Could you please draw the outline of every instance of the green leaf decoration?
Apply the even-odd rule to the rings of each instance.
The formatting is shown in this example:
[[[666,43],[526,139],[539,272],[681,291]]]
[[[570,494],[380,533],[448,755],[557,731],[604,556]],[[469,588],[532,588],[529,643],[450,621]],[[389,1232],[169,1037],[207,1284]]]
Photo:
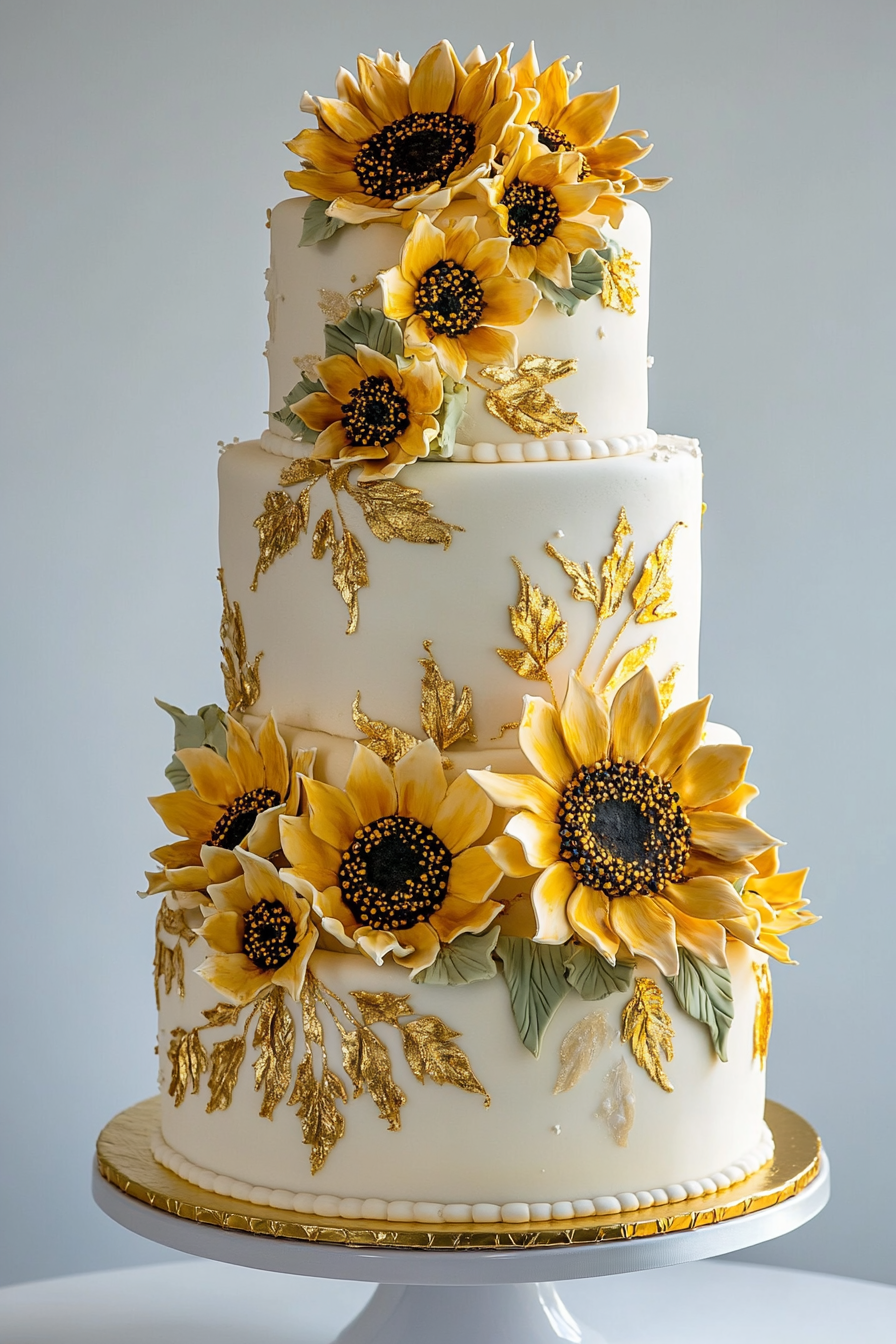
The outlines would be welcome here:
[[[715,967],[699,959],[686,949],[679,947],[680,969],[678,975],[667,978],[677,1000],[685,1013],[708,1027],[716,1053],[722,1061],[727,1061],[726,1041],[734,1016],[734,1005],[729,968]]]
[[[634,965],[620,960],[613,966],[595,950],[583,944],[568,943],[561,948],[566,976],[573,989],[586,1001],[597,1001],[617,992],[628,992],[631,987]]]
[[[226,759],[226,715],[224,710],[213,704],[201,707],[196,714],[188,714],[181,709],[155,698],[155,703],[172,717],[175,725],[174,742],[175,752],[184,748],[207,746]],[[166,777],[177,792],[190,787],[190,779],[186,769],[177,757],[173,756],[165,771]]]
[[[411,977],[415,983],[446,985],[467,984],[492,978],[497,974],[497,966],[492,957],[501,929],[497,926],[482,935],[462,934],[451,943],[444,945],[434,963]]]
[[[447,459],[453,455],[457,430],[465,412],[468,396],[468,388],[466,384],[454,381],[451,377],[443,377],[443,402],[436,415],[440,430],[430,446],[430,456]]]
[[[327,357],[337,354],[344,354],[354,358],[357,345],[365,345],[385,355],[396,363],[403,350],[403,338],[401,328],[397,322],[386,317],[380,309],[357,307],[348,316],[338,323],[325,325],[325,352]]]
[[[333,218],[326,214],[330,202],[314,199],[307,207],[304,216],[303,229],[299,247],[312,245],[322,241],[332,236],[343,227],[346,221]]]
[[[561,313],[570,316],[575,312],[580,303],[593,297],[603,289],[604,269],[601,258],[594,249],[587,249],[571,267],[572,283],[569,289],[561,288],[538,272],[533,273],[532,278],[545,298],[552,302]]]
[[[501,958],[510,996],[512,1010],[522,1043],[534,1056],[538,1056],[544,1034],[558,1007],[570,990],[566,979],[562,947],[537,944],[526,938],[502,936],[497,941],[497,955]]]
[[[303,442],[312,443],[316,442],[320,431],[313,431],[289,408],[311,393],[324,391],[323,386],[318,380],[311,381],[303,374],[298,382],[284,399],[284,407],[280,410],[272,413],[272,418],[285,425],[293,434],[295,438]]]

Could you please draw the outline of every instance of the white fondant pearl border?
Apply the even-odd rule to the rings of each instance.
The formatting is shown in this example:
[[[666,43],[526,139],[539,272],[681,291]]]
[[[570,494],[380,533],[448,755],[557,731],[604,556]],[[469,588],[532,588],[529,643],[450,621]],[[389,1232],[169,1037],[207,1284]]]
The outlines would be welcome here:
[[[531,1204],[515,1200],[502,1205],[398,1201],[350,1198],[266,1188],[222,1176],[189,1161],[167,1145],[159,1134],[150,1148],[154,1159],[173,1173],[201,1189],[241,1201],[315,1216],[409,1223],[522,1223],[572,1219],[629,1212],[669,1203],[678,1203],[729,1188],[754,1174],[774,1157],[774,1141],[770,1130],[764,1123],[759,1144],[735,1163],[702,1179],[688,1180],[661,1188],[603,1196]]]
[[[589,439],[585,438],[536,440],[505,443],[478,442],[472,445],[456,442],[452,458],[447,461],[486,464],[581,460],[629,455],[658,449],[662,452],[687,451],[696,456],[699,452],[698,440],[676,436],[659,436],[651,428],[633,434],[605,439]],[[266,429],[261,435],[260,445],[267,453],[292,459],[301,453],[301,445],[285,433]]]

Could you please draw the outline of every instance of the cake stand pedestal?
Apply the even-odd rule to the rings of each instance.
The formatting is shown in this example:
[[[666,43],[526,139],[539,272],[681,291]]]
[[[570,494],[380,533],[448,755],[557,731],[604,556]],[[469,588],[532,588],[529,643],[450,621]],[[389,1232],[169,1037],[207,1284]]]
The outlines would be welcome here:
[[[777,1143],[775,1160],[753,1177],[715,1195],[629,1214],[571,1221],[567,1224],[437,1226],[317,1219],[212,1195],[178,1178],[155,1162],[149,1149],[159,1120],[157,1097],[116,1116],[99,1137],[92,1192],[99,1207],[121,1225],[151,1240],[197,1256],[282,1273],[380,1284],[362,1313],[341,1333],[336,1344],[505,1344],[602,1344],[601,1336],[572,1317],[554,1283],[652,1269],[723,1254],[785,1234],[809,1220],[825,1206],[829,1193],[829,1168],[816,1133],[800,1117],[770,1102],[766,1116]]]

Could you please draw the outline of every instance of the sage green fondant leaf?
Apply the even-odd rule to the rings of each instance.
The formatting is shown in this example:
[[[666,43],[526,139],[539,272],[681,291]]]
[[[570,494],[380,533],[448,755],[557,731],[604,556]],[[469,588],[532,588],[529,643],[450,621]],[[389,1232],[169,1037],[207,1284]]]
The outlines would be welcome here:
[[[501,930],[497,926],[483,935],[464,934],[442,947],[436,960],[431,966],[411,976],[415,983],[450,985],[466,984],[495,977],[498,968],[492,957]]]
[[[284,399],[284,407],[280,410],[272,413],[272,417],[290,429],[296,439],[303,442],[312,443],[316,442],[320,431],[312,430],[289,408],[311,393],[324,391],[323,386],[318,380],[309,380],[304,373],[301,378]]]
[[[690,1016],[708,1027],[716,1053],[722,1061],[727,1061],[726,1042],[734,1015],[731,975],[729,969],[715,967],[699,959],[686,949],[679,947],[680,969],[676,976],[666,977],[682,1009]]]
[[[617,992],[628,992],[631,987],[634,965],[620,960],[613,966],[595,950],[587,945],[568,943],[562,949],[566,977],[571,985],[585,1001],[597,1001]]]
[[[353,358],[357,345],[365,345],[385,355],[396,363],[403,350],[403,336],[399,324],[386,316],[380,309],[357,307],[338,323],[324,325],[326,357],[338,354],[345,354]]]
[[[501,959],[510,997],[512,1011],[522,1042],[534,1056],[538,1056],[544,1034],[558,1007],[570,989],[564,973],[563,951],[562,947],[539,944],[521,937],[501,936],[497,942],[497,954]]]
[[[215,704],[202,706],[196,714],[188,714],[181,709],[156,698],[155,703],[173,718],[175,726],[174,751],[184,748],[207,746],[226,759],[226,713]],[[190,779],[186,769],[177,757],[173,756],[165,771],[166,777],[177,792],[190,787]]]
[[[306,208],[303,224],[303,230],[299,246],[309,246],[322,241],[334,235],[339,229],[343,227],[346,221],[330,217],[326,213],[330,202],[314,199]]]
[[[461,382],[457,382],[447,376],[443,380],[443,402],[436,414],[440,430],[430,446],[430,456],[449,459],[453,454],[458,426],[465,413],[468,395],[468,386]]]
[[[575,311],[581,302],[591,298],[601,291],[603,283],[603,267],[600,255],[593,249],[586,249],[571,266],[572,283],[569,289],[561,288],[536,271],[532,277],[544,297],[554,304],[559,311],[569,316]]]

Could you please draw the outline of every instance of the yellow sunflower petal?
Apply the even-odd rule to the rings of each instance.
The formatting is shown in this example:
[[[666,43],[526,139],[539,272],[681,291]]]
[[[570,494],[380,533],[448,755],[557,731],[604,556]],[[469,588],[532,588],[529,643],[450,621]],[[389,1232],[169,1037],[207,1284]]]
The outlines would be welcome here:
[[[390,953],[401,950],[396,934],[390,931],[366,929],[357,933],[354,940],[364,953],[378,965],[382,965],[386,956]],[[438,939],[433,935],[437,954],[438,948]]]
[[[524,246],[511,245],[508,258],[508,268],[512,275],[526,279],[531,276],[536,267],[537,256],[535,247],[530,245]]]
[[[675,920],[677,942],[696,956],[712,965],[722,968],[727,965],[726,948],[726,931],[718,921],[692,918],[658,896],[656,903],[668,912]]]
[[[526,757],[548,783],[558,790],[562,790],[575,771],[563,738],[559,715],[555,708],[540,697],[525,696],[523,714],[518,733],[520,746]]]
[[[165,878],[173,892],[195,892],[204,891],[209,884],[209,875],[204,867],[200,865],[193,865],[175,869],[166,869]]]
[[[276,868],[266,859],[240,848],[234,852],[243,870],[247,892],[254,903],[265,900],[273,902],[282,902],[282,883]]]
[[[513,332],[482,324],[458,339],[467,356],[477,363],[515,366],[518,360],[518,338]],[[525,280],[518,283],[530,283]]]
[[[345,787],[348,796],[361,824],[366,825],[395,812],[397,804],[397,794],[392,774],[385,762],[372,751],[356,742],[352,760]]]
[[[306,974],[308,962],[318,940],[318,930],[312,924],[301,938],[289,960],[272,973],[271,982],[283,988],[295,1001],[299,1001]]]
[[[746,807],[759,795],[759,790],[753,784],[743,783],[730,794],[706,805],[708,810],[742,816],[746,815]]]
[[[246,728],[234,718],[228,715],[227,722],[227,760],[232,768],[243,793],[265,787],[264,763],[261,756]]]
[[[632,953],[647,957],[655,963],[662,973],[669,976],[677,974],[679,969],[679,957],[676,943],[674,918],[652,898],[641,896],[637,897],[619,897],[610,902],[609,921],[613,929]]]
[[[415,285],[403,275],[400,267],[396,266],[381,272],[377,276],[383,296],[383,310],[386,316],[399,321],[408,319],[415,313]]]
[[[537,921],[536,941],[551,944],[565,943],[572,937],[573,931],[566,914],[567,903],[577,885],[577,878],[565,862],[559,861],[542,871],[532,887],[531,898]]]
[[[597,250],[605,245],[605,239],[598,229],[591,225],[576,221],[564,220],[556,228],[553,236],[555,240],[561,243],[568,253],[577,255],[589,248]]]
[[[345,945],[353,948],[355,944],[353,936],[360,926],[357,920],[342,898],[340,890],[336,885],[325,890],[316,892],[313,898],[313,908],[321,919],[322,925],[326,931],[334,936]]]
[[[450,785],[435,815],[432,828],[453,855],[458,855],[479,839],[490,823],[492,815],[492,802],[479,785],[468,773],[464,772]]]
[[[279,820],[285,809],[281,804],[266,809],[258,814],[249,833],[240,847],[250,851],[254,854],[266,858],[280,848]]]
[[[694,845],[723,859],[752,859],[771,846],[781,844],[748,819],[708,811],[690,813],[688,817],[691,828],[691,840]]]
[[[240,954],[243,949],[243,939],[244,921],[243,916],[233,911],[222,912],[217,911],[207,917],[198,931],[200,935],[214,952],[230,954]]]
[[[463,117],[474,125],[478,123],[494,102],[495,81],[500,65],[500,58],[495,57],[480,66],[467,78],[455,100],[453,110],[455,114]]]
[[[496,277],[502,276],[507,267],[510,247],[509,239],[496,237],[481,240],[471,249],[466,258],[465,265],[473,271],[480,283]]]
[[[481,324],[501,327],[522,325],[533,313],[540,299],[540,294],[535,284],[528,280],[503,276],[499,276],[481,281],[485,306],[481,320]]]
[[[779,872],[769,876],[752,878],[747,882],[745,892],[755,892],[764,901],[775,910],[786,909],[801,901],[804,884],[809,870],[805,868],[788,872]]]
[[[693,918],[701,920],[719,920],[725,918],[740,918],[746,914],[746,907],[730,882],[719,876],[702,876],[680,883],[667,883],[662,892],[663,897],[674,906]]]
[[[432,964],[438,955],[440,944],[440,937],[429,923],[421,923],[410,929],[398,931],[396,938],[396,945],[392,950],[396,963],[411,972],[422,970]]]
[[[410,113],[410,107],[407,83],[394,72],[377,65],[366,56],[360,55],[358,59],[358,67],[360,88],[368,105],[382,123],[386,123],[400,119]]]
[[[513,810],[527,810],[547,821],[555,821],[560,797],[556,790],[535,775],[503,775],[484,770],[473,770],[468,773],[496,806]]]
[[[578,885],[567,903],[567,916],[577,936],[605,957],[611,964],[615,964],[620,942],[619,937],[609,925],[609,902],[603,894],[583,885]]]
[[[449,110],[455,93],[456,74],[448,43],[443,40],[428,50],[418,63],[410,80],[409,97],[411,112],[445,112]]]
[[[207,958],[197,969],[197,973],[209,983],[223,997],[238,1005],[245,1005],[272,982],[270,973],[261,971],[243,954],[219,954]]]
[[[191,790],[187,789],[152,797],[147,800],[171,832],[192,839],[207,840],[222,814],[222,807],[204,801]]]
[[[449,337],[439,333],[432,338],[432,346],[435,350],[439,366],[444,373],[455,381],[460,381],[465,377],[467,366],[467,353],[459,338]]]
[[[151,857],[165,868],[175,868],[198,864],[201,860],[202,841],[197,839],[189,839],[174,842],[170,844],[158,847],[149,852]]]
[[[226,809],[242,792],[233,770],[226,760],[208,747],[178,749],[175,754],[185,767],[194,790],[202,799]]]
[[[571,286],[571,269],[569,253],[563,244],[555,237],[549,237],[536,247],[535,270],[561,288],[568,290]]]
[[[656,740],[644,760],[644,765],[668,780],[700,745],[712,696],[707,696],[673,712],[663,723]]]
[[[564,64],[568,57],[564,57],[555,61],[535,78],[535,86],[540,95],[540,101],[538,109],[539,121],[550,127],[555,127],[568,101],[569,95],[569,77]]]
[[[240,876],[242,869],[233,851],[210,845],[203,845],[201,849],[201,862],[207,874],[209,883],[218,884],[230,881]]]
[[[700,746],[693,752],[675,777],[675,791],[679,794],[682,804],[689,808],[702,808],[733,793],[742,783],[752,751],[750,747],[732,744]]]
[[[662,708],[656,683],[650,669],[645,666],[621,686],[614,697],[610,713],[610,752],[616,760],[641,761],[649,751],[657,736],[662,722]]]
[[[341,404],[327,392],[313,392],[290,405],[290,409],[312,430],[323,431],[342,418]]]
[[[455,261],[466,269],[471,269],[469,254],[479,243],[475,216],[466,215],[451,220],[444,229],[445,257]]]
[[[416,359],[402,374],[400,391],[407,397],[411,412],[421,415],[431,414],[440,408],[443,396],[442,381],[435,366],[431,360]]]
[[[243,916],[252,908],[254,901],[247,889],[244,876],[242,871],[238,877],[219,884],[213,884],[208,887],[208,896],[216,908],[223,912],[235,912]]]
[[[520,878],[536,874],[540,870],[527,863],[522,846],[514,837],[502,834],[485,847],[506,876],[514,878]]]
[[[334,208],[328,209],[327,214],[335,214],[335,199],[345,193],[359,190],[360,182],[355,171],[343,171],[321,172],[310,169],[304,169],[299,171],[285,171],[284,177],[290,186],[297,190],[331,203]]]
[[[613,119],[618,105],[619,90],[618,86],[600,92],[582,94],[572,99],[560,113],[555,127],[576,145],[593,145],[604,137]]]
[[[273,714],[269,713],[258,734],[258,749],[263,762],[266,788],[278,794],[281,800],[285,799],[289,789],[289,757],[285,742],[279,732]]]
[[[321,360],[317,366],[318,377],[327,392],[341,405],[348,401],[363,379],[364,373],[356,360],[345,354],[337,354]]]
[[[776,874],[779,870],[779,854],[778,849],[775,845],[754,858],[754,866],[758,877],[762,878]]]
[[[560,713],[561,726],[566,746],[575,766],[592,765],[606,758],[608,753],[610,732],[610,725],[603,697],[593,692],[583,684],[575,673],[571,673]]]
[[[502,879],[503,873],[485,847],[475,847],[458,854],[452,861],[448,885],[448,895],[478,905],[489,896]]]
[[[315,836],[342,854],[350,845],[360,827],[360,821],[346,794],[339,789],[308,777],[303,777],[303,786],[309,803],[311,829]]]
[[[552,190],[564,220],[571,220],[590,211],[600,191],[600,181],[593,180],[589,182],[575,183],[558,183],[552,186]],[[569,248],[573,251],[582,249]]]
[[[437,912],[430,916],[429,923],[442,942],[449,943],[464,933],[479,933],[485,930],[503,910],[503,906],[498,902],[487,900],[480,903],[473,903],[454,896],[449,896]],[[426,925],[419,925],[408,933],[414,933]],[[402,964],[407,964],[406,959],[402,957]]]
[[[418,214],[402,248],[400,266],[401,274],[415,289],[426,272],[446,257],[446,243],[445,234],[433,224],[426,214]]]
[[[691,845],[683,876],[687,879],[699,876],[720,876],[731,882],[753,876],[756,871],[755,864],[747,860],[734,861],[721,859]]]
[[[559,825],[544,820],[528,812],[520,812],[510,818],[505,829],[508,834],[519,840],[529,863],[540,869],[547,868],[560,859],[560,844]]]
[[[319,98],[317,104],[320,115],[325,123],[333,133],[343,140],[362,143],[370,139],[376,132],[378,127],[358,109],[348,103],[338,99]]]
[[[395,782],[398,793],[398,814],[414,817],[431,829],[440,805],[445,797],[447,789],[440,751],[431,739],[419,744],[400,758],[395,768]]]

